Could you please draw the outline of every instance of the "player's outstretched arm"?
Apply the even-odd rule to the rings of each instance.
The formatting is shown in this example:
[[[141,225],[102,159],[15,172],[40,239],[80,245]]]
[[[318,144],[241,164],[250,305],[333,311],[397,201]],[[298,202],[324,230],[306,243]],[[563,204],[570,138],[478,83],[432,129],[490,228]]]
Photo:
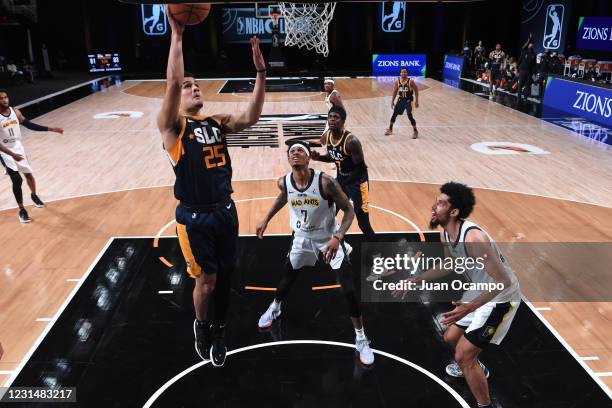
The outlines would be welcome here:
[[[520,49],[525,50],[527,49],[529,44],[532,40],[532,33],[529,33],[529,36],[526,42],[522,47],[522,48]]]
[[[184,67],[182,45],[182,41],[184,26],[174,19],[171,13],[167,12],[166,13],[172,31],[171,36],[171,41],[166,74],[167,78],[165,94],[163,100],[161,109],[157,117],[157,124],[162,136],[164,147],[167,150],[173,147],[177,140],[180,131],[179,116],[181,89],[184,77]]]
[[[223,127],[230,132],[238,132],[255,124],[259,119],[262,112],[265,96],[266,63],[259,46],[259,40],[256,36],[250,39],[252,50],[253,62],[257,72],[256,80],[250,104],[246,111],[236,114],[227,115],[227,120],[224,120]]]
[[[355,216],[354,208],[336,180],[324,174],[323,175],[323,181],[322,185],[323,189],[322,193],[334,202],[339,209],[343,210],[343,216],[341,224],[338,230],[327,243],[323,252],[325,262],[329,264],[335,256],[340,246],[341,241],[348,230]]]
[[[274,216],[274,215],[284,207],[287,202],[287,198],[285,184],[285,179],[286,178],[282,177],[277,180],[277,185],[280,191],[280,192],[268,213],[263,221],[258,224],[256,228],[256,233],[259,239],[262,239],[268,223]]]
[[[325,162],[329,162],[331,163],[335,161],[327,154],[322,154],[315,150],[311,150],[311,159],[316,161]]]
[[[19,109],[14,108],[14,109],[19,121],[19,123],[28,129],[34,131],[48,131],[63,134],[64,130],[63,128],[49,127],[37,124],[30,121],[26,119]]]

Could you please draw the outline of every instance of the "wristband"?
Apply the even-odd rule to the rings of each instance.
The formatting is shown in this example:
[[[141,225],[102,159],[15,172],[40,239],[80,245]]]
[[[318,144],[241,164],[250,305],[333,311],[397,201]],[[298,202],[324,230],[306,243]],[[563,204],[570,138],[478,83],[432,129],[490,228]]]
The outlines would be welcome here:
[[[340,243],[342,240],[338,237],[335,235],[333,235],[333,238],[337,239]]]
[[[263,69],[261,70],[256,70],[257,74],[258,73],[266,72],[267,70],[268,69]]]

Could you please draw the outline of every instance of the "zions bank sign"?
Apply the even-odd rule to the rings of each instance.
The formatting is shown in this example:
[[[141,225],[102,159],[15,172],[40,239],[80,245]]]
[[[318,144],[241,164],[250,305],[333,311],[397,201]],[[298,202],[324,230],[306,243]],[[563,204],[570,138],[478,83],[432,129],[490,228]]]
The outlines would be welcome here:
[[[545,87],[542,116],[551,118],[566,117],[580,117],[592,122],[598,123],[608,127],[612,127],[612,89],[601,87],[588,85],[584,83],[570,81],[556,77],[549,77]]]
[[[372,76],[399,76],[400,70],[402,68],[408,68],[408,76],[426,76],[426,54],[373,54],[372,59]]]

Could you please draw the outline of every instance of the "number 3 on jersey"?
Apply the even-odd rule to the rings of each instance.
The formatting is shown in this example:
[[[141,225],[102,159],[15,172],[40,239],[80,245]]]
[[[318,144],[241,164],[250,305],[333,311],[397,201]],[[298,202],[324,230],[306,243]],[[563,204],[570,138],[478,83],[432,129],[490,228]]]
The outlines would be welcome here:
[[[220,150],[224,147],[221,145],[215,145],[213,146],[204,146],[203,150],[205,154],[204,159],[207,169],[223,166],[226,164],[225,154]],[[211,162],[211,159],[217,159],[220,161],[215,162]]]

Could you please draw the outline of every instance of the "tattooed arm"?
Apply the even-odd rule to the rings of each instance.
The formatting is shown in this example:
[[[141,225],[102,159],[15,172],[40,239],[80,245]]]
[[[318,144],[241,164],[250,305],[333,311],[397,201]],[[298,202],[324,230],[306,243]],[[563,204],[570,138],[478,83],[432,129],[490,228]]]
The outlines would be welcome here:
[[[339,209],[343,210],[343,216],[341,224],[338,230],[326,245],[324,252],[324,260],[328,263],[334,258],[339,247],[341,241],[352,223],[355,216],[354,208],[336,180],[324,174],[322,183],[323,189],[322,193],[324,197],[333,201]]]

